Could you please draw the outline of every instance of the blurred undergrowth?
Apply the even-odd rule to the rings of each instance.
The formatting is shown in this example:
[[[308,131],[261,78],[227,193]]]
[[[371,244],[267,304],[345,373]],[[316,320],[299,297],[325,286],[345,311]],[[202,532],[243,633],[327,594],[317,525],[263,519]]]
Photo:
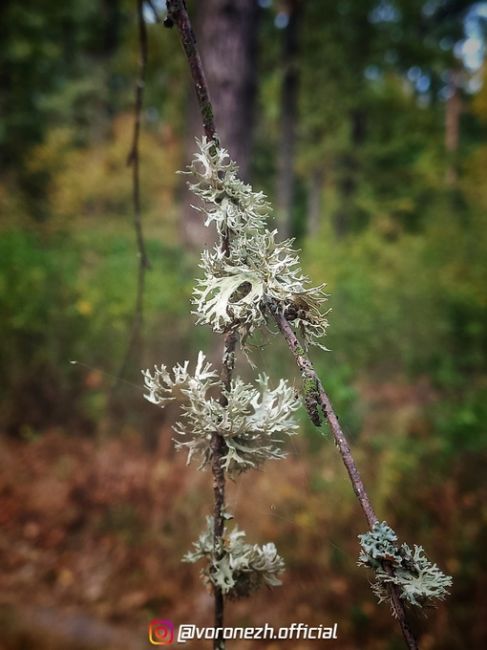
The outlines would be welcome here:
[[[454,578],[453,598],[435,620],[434,635],[424,639],[424,648],[481,648],[485,602],[485,473],[487,401],[486,323],[487,311],[487,188],[487,89],[485,69],[477,72],[477,91],[463,91],[459,149],[454,155],[456,182],[445,182],[449,160],[444,150],[446,100],[438,80],[458,61],[439,32],[435,51],[417,36],[419,2],[401,2],[402,20],[373,23],[361,18],[369,2],[309,3],[303,38],[294,224],[308,273],[331,293],[327,352],[312,353],[313,359],[353,445],[374,501],[403,539],[418,538]],[[24,501],[19,475],[34,493],[56,496],[59,486],[33,484],[31,472],[21,468],[24,455],[33,468],[44,448],[43,478],[50,479],[51,464],[71,444],[67,477],[81,472],[87,501],[59,507],[64,514],[79,510],[82,517],[99,506],[92,501],[91,456],[79,456],[78,444],[97,445],[72,436],[104,430],[109,392],[126,347],[135,291],[137,259],[131,223],[130,174],[125,162],[129,147],[136,36],[131,20],[133,3],[121,2],[118,46],[102,40],[100,32],[117,26],[109,13],[100,21],[99,4],[69,3],[7,3],[1,26],[5,33],[0,59],[11,75],[2,98],[0,208],[0,428],[12,436],[2,442],[21,466],[4,453],[3,475],[13,472],[3,493],[2,516],[18,516],[18,525],[5,549],[21,553],[26,514],[11,505]],[[195,534],[201,524],[193,517],[205,500],[197,487],[181,488],[188,475],[168,453],[169,437],[142,398],[140,368],[163,362],[169,366],[207,345],[205,328],[194,328],[187,314],[197,260],[180,246],[181,185],[173,170],[184,168],[187,92],[183,58],[175,56],[165,30],[150,24],[151,52],[141,146],[143,215],[151,264],[144,303],[144,344],[140,360],[132,364],[110,414],[116,433],[105,446],[106,468],[100,474],[99,489],[134,456],[140,465],[139,481],[146,486],[148,456],[132,450],[123,434],[152,432],[152,444],[160,444],[160,456],[154,457],[153,514],[138,516],[150,498],[103,495],[110,512],[98,511],[103,535],[109,529],[132,544],[140,543],[139,522],[150,528],[163,512],[164,556],[177,567],[185,525]],[[358,551],[349,530],[359,533],[353,497],[327,437],[301,418],[304,436],[292,442],[287,469],[247,484],[248,496],[236,505],[247,514],[249,531],[277,540],[293,572],[288,605],[289,616],[339,615],[353,647],[374,647],[383,622],[368,608],[368,587],[347,560]],[[273,202],[279,133],[280,39],[269,11],[262,19],[259,102],[253,153],[254,188],[266,191]],[[272,377],[295,376],[285,347],[277,340],[253,352],[258,365]],[[320,193],[320,229],[307,237],[311,174],[317,165],[324,171]],[[165,578],[166,598],[186,603],[187,586]],[[337,238],[334,217],[345,200],[349,216],[348,232]],[[350,120],[358,111],[367,128],[359,147],[354,141]],[[53,513],[48,498],[43,509],[32,506],[31,518],[50,523]],[[261,501],[277,503],[269,516],[255,516],[253,504]],[[140,572],[154,577],[157,595],[165,577],[160,566]],[[431,88],[420,93],[410,73],[429,76]],[[453,20],[451,50],[464,31]],[[352,197],[343,197],[343,182],[353,180]],[[120,584],[114,582],[114,608],[119,609]],[[73,583],[71,598],[78,603],[79,584]],[[373,44],[364,60],[364,42]],[[59,431],[51,448],[51,428]],[[133,485],[123,474],[120,485]],[[368,629],[370,645],[362,643]],[[17,437],[30,442],[17,446]]]

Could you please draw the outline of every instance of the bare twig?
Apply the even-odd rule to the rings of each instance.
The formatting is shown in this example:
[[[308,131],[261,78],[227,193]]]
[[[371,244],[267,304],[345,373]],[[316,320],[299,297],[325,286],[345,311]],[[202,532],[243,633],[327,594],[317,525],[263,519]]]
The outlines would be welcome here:
[[[204,128],[205,135],[218,146],[219,142],[215,126],[213,112],[206,79],[196,44],[196,40],[186,8],[183,0],[167,0],[169,25],[173,24],[177,27],[182,45],[188,61]],[[214,524],[213,533],[215,558],[222,558],[223,548],[225,496],[225,474],[223,468],[223,459],[226,449],[225,439],[215,431],[211,440],[214,501]],[[234,364],[235,349],[237,342],[237,335],[235,331],[230,331],[225,334],[221,374],[221,379],[226,391],[230,389]],[[224,598],[221,588],[214,587],[215,615],[215,628],[222,628],[224,619]],[[219,244],[224,254],[228,256],[230,252],[230,238],[227,232],[220,240]],[[214,650],[224,650],[225,644],[221,630],[214,641]],[[223,393],[220,400],[224,406],[227,402],[226,397]]]
[[[225,503],[225,475],[222,463],[222,459],[226,451],[226,444],[224,438],[215,432],[211,438],[214,502],[214,527],[213,531],[214,541],[214,552],[217,559],[221,558],[223,553],[223,538],[225,521],[224,517]],[[232,331],[226,334],[224,340],[224,349],[221,373],[221,378],[226,391],[230,391],[234,363],[235,349],[237,341],[237,334]],[[215,589],[214,595],[215,601],[215,628],[222,628],[224,621],[224,598],[221,589]],[[224,649],[225,645],[222,638],[217,638],[214,645],[215,649]],[[220,403],[225,407],[229,401],[223,393],[220,398]]]
[[[137,0],[137,15],[139,38],[139,51],[138,74],[135,87],[134,120],[132,143],[127,159],[127,165],[132,167],[132,186],[133,218],[136,240],[138,259],[137,288],[134,309],[127,348],[114,385],[116,387],[125,373],[134,350],[140,339],[143,317],[143,300],[145,284],[145,272],[151,267],[147,254],[143,234],[141,211],[140,173],[140,159],[139,150],[141,123],[148,52],[147,31],[143,13],[143,0]]]
[[[278,327],[289,347],[301,372],[305,385],[305,405],[310,416],[314,422],[315,414],[314,407],[319,404],[325,417],[328,421],[351,481],[353,488],[362,508],[370,528],[378,521],[351,453],[350,448],[328,397],[310,360],[306,355],[293,330],[289,323],[273,304],[269,302],[269,307]]]
[[[201,114],[204,131],[208,139],[214,141],[218,146],[219,142],[216,132],[214,120],[213,110],[209,95],[208,86],[197,47],[196,40],[186,8],[184,0],[167,0],[168,18],[177,26],[183,48],[187,57],[198,102]]]

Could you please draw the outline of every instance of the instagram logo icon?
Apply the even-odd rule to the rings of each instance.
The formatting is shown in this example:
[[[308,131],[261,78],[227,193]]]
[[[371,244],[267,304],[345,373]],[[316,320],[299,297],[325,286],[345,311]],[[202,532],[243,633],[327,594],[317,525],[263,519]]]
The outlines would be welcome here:
[[[148,634],[149,636],[149,642],[154,645],[169,645],[173,643],[174,637],[174,624],[169,620],[154,619],[149,624]]]

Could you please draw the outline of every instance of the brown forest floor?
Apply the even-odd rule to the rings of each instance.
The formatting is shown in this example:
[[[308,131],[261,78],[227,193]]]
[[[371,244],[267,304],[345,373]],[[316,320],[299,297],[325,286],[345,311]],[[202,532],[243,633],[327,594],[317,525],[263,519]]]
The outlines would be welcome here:
[[[170,618],[176,623],[212,624],[212,600],[199,580],[197,567],[179,562],[201,530],[211,496],[209,475],[186,466],[184,455],[172,452],[170,431],[161,431],[162,444],[156,453],[147,452],[136,435],[96,440],[51,431],[28,443],[4,439],[0,440],[0,650],[16,650],[34,646],[37,650],[128,649],[147,648],[147,624],[153,617]],[[355,566],[357,551],[356,535],[365,528],[332,443],[328,443],[311,456],[304,439],[295,439],[288,460],[268,464],[264,472],[249,474],[228,488],[228,501],[250,541],[262,543],[273,539],[286,560],[287,570],[283,586],[271,592],[265,590],[250,600],[228,604],[228,625],[285,625],[294,621],[317,625],[339,623],[339,641],[328,644],[343,650],[401,648],[401,643],[386,607],[378,607],[368,587],[367,575]],[[425,390],[374,391],[377,407],[365,419],[363,433],[364,441],[377,418],[384,417],[380,399],[407,420]],[[424,629],[422,648],[458,647],[436,643],[447,623],[447,608],[441,607],[419,626]],[[321,648],[320,642],[245,642],[228,644],[233,649]],[[210,648],[209,642],[187,643],[187,648]],[[363,451],[357,458],[364,465]],[[369,480],[377,473],[371,467]]]

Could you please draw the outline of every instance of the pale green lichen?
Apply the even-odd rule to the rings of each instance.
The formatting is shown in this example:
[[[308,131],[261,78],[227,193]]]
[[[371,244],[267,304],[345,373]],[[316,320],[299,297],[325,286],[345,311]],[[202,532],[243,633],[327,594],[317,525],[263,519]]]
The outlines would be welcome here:
[[[266,585],[270,587],[281,585],[279,577],[284,570],[284,561],[278,554],[274,543],[268,543],[262,546],[255,544],[249,544],[244,541],[245,533],[236,527],[224,534],[218,553],[214,550],[213,517],[207,517],[207,526],[194,544],[194,550],[189,552],[183,557],[183,561],[193,563],[203,559],[207,562],[201,573],[204,581],[208,584],[220,589],[224,595],[230,598],[238,598],[247,597],[261,586]]]
[[[168,401],[180,398],[184,402],[181,406],[182,419],[173,428],[180,437],[176,441],[176,448],[188,450],[188,464],[193,457],[199,458],[201,468],[210,464],[212,456],[211,438],[216,431],[224,438],[225,450],[222,456],[222,465],[231,478],[249,469],[259,467],[265,460],[282,458],[286,455],[282,448],[283,438],[295,434],[298,427],[293,415],[299,406],[292,387],[282,379],[274,389],[269,388],[269,379],[264,373],[259,376],[255,387],[237,378],[232,381],[230,390],[226,391],[210,363],[206,362],[204,354],[200,351],[194,374],[188,372],[188,362],[176,365],[171,372],[163,365],[154,367],[153,371],[143,371],[147,390],[146,399],[163,407]],[[225,396],[225,406],[213,396],[216,388]]]
[[[189,187],[204,205],[196,208],[206,214],[206,225],[214,223],[221,236],[230,235],[231,251],[223,250],[219,244],[211,251],[204,251],[201,260],[203,276],[196,285],[193,302],[198,323],[208,323],[215,332],[224,332],[231,328],[238,329],[244,339],[258,328],[267,324],[269,303],[288,318],[305,345],[314,344],[325,349],[320,340],[324,335],[328,324],[323,308],[327,298],[322,286],[310,287],[310,281],[301,271],[298,254],[292,247],[292,240],[277,241],[277,230],[269,231],[266,225],[271,210],[262,192],[255,192],[238,178],[238,168],[224,149],[218,148],[204,138],[197,142],[199,150],[189,168],[189,172],[195,180]]]
[[[415,545],[413,551],[407,544],[397,545],[397,534],[384,522],[377,522],[371,531],[359,536],[362,549],[359,556],[359,565],[370,567],[375,570],[375,579],[372,588],[380,602],[388,602],[392,605],[391,597],[388,586],[396,585],[399,590],[401,599],[407,603],[420,607],[430,604],[436,600],[442,600],[449,594],[448,589],[452,583],[452,578],[444,574],[436,564],[432,564],[424,554],[423,547]]]

